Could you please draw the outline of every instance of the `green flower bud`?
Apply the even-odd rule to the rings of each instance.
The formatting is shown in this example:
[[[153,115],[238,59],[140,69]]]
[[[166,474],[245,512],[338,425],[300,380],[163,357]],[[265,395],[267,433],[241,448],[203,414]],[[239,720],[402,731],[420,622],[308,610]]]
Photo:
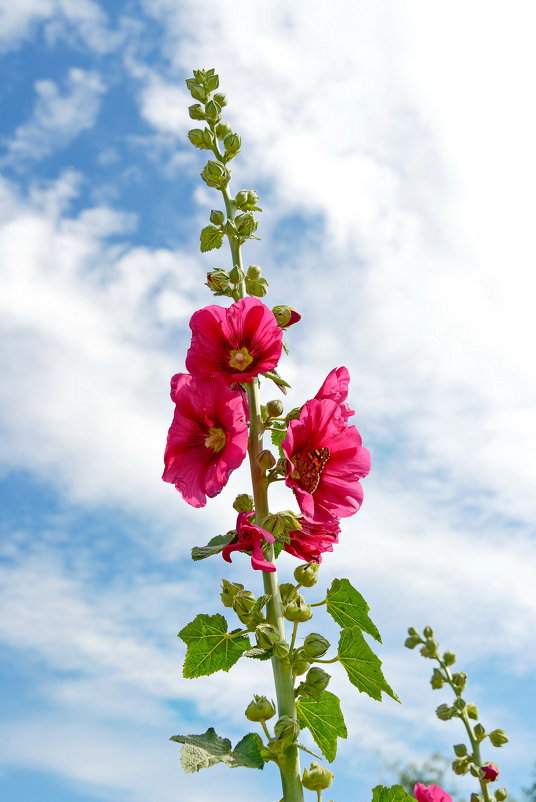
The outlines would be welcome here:
[[[417,630],[413,627],[409,627],[407,631],[408,631],[408,635],[416,637],[420,637],[420,636]]]
[[[252,280],[256,280],[260,278],[262,274],[262,268],[257,265],[250,265],[247,270],[246,277],[247,278]]]
[[[274,467],[276,463],[276,459],[270,450],[266,449],[257,454],[256,459],[260,467],[264,470],[269,470]]]
[[[456,661],[456,656],[454,652],[450,651],[446,651],[443,656],[443,661],[447,667],[453,665]]]
[[[409,649],[413,649],[419,644],[423,641],[417,636],[410,636],[404,641],[404,646]]]
[[[240,150],[241,144],[241,138],[238,134],[234,133],[230,133],[225,136],[223,142],[226,156],[228,159],[232,158],[237,155]]]
[[[306,768],[303,773],[302,784],[307,790],[318,791],[324,790],[330,787],[334,778],[334,774],[326,767],[321,766],[315,762],[312,762],[308,771]]]
[[[250,628],[253,628],[265,621],[265,615],[259,610],[254,613],[251,612],[256,600],[252,592],[243,590],[237,593],[234,598],[232,606],[240,621]]]
[[[191,143],[196,147],[200,149],[211,149],[214,141],[212,133],[210,130],[205,128],[206,129],[193,129],[188,132],[188,137]]]
[[[323,657],[329,649],[330,645],[329,641],[321,635],[317,633],[311,633],[305,637],[303,645],[303,651],[306,657],[312,660]]]
[[[205,88],[196,84],[192,79],[187,79],[187,85],[189,81],[191,82],[188,87],[193,98],[201,102],[205,104],[208,98],[208,94]]]
[[[318,573],[320,566],[318,563],[311,562],[297,566],[294,572],[294,577],[298,583],[306,587],[312,587],[318,582]]]
[[[470,758],[457,758],[452,763],[452,768],[455,773],[460,776],[466,774],[471,768],[471,762]]]
[[[243,591],[244,587],[242,584],[229,582],[228,580],[222,579],[222,591],[220,595],[221,600],[224,606],[229,608],[233,606],[233,601],[235,597],[238,592]]]
[[[272,311],[274,315],[279,326],[283,329],[290,321],[292,316],[292,312],[290,307],[284,305],[281,305],[273,307]]]
[[[469,770],[472,776],[478,778],[478,779],[482,779],[482,775],[481,770],[479,767],[474,764],[470,764],[469,766]]]
[[[501,788],[496,789],[494,795],[497,802],[505,802],[503,801],[507,799],[508,794],[506,788],[503,787]]]
[[[470,798],[470,802],[485,802],[483,795],[476,793],[472,793]]]
[[[227,98],[226,94],[219,92],[221,93],[218,93],[214,94],[214,101],[221,107],[222,107],[226,106],[228,101]]]
[[[312,608],[307,604],[301,594],[297,594],[295,598],[290,601],[286,606],[284,612],[284,617],[288,620],[294,622],[304,622],[310,619],[313,614]]]
[[[290,746],[297,738],[300,731],[300,728],[297,721],[290,716],[286,715],[280,717],[274,726],[275,737],[285,746]]]
[[[236,285],[240,283],[244,280],[244,273],[242,269],[235,265],[230,272],[230,278],[232,283]]]
[[[200,69],[198,70],[193,70],[194,82],[201,85],[204,85],[207,79],[207,71]],[[186,80],[187,85],[189,81],[192,82],[192,78]],[[210,74],[215,73],[213,69]]]
[[[235,222],[238,234],[243,237],[248,237],[255,232],[258,226],[258,222],[254,218],[253,213],[249,212],[236,215]]]
[[[190,118],[196,120],[205,120],[206,118],[203,108],[200,104],[193,104],[188,108]]]
[[[496,729],[489,733],[489,738],[493,746],[500,747],[509,742],[508,738],[502,729]]]
[[[445,681],[442,673],[439,668],[434,668],[432,676],[430,682],[433,689],[439,689],[443,687]]]
[[[207,74],[206,85],[207,91],[212,92],[219,87],[219,76],[212,71],[208,71]]]
[[[299,656],[292,662],[292,671],[294,676],[299,676],[305,673],[309,670],[310,666],[310,662],[301,655],[297,655]]]
[[[248,720],[255,722],[267,721],[273,717],[276,712],[274,703],[269,701],[265,696],[254,695],[254,699],[248,706],[245,711],[245,715]]]
[[[225,221],[225,216],[223,211],[217,210],[212,210],[210,214],[210,222],[217,226],[222,226]]]
[[[459,697],[454,701],[454,705],[455,710],[459,712],[463,712],[466,708],[466,704],[465,700]]]
[[[233,508],[238,512],[247,511],[245,512],[254,511],[254,500],[252,496],[247,494],[239,494],[236,498],[233,504]]]
[[[328,686],[331,676],[321,668],[314,665],[307,673],[304,683],[301,684],[301,693],[304,695],[310,695],[318,699],[321,692]]]
[[[247,205],[251,207],[255,206],[257,205],[259,200],[259,196],[257,192],[253,190],[248,190],[247,193]]]
[[[277,629],[268,623],[259,624],[255,629],[255,634],[257,645],[263,649],[271,649],[275,644],[281,640],[281,637]]]
[[[423,657],[432,659],[437,658],[438,654],[438,650],[439,644],[436,640],[432,639],[427,639],[425,643],[421,649],[420,648],[420,653]]]
[[[248,190],[240,190],[236,195],[234,201],[237,209],[245,210],[247,208],[248,194]]]
[[[286,660],[289,655],[289,644],[284,641],[279,641],[273,645],[273,652],[274,656],[281,660]]]
[[[215,130],[217,139],[221,141],[225,139],[226,136],[233,132],[231,127],[228,123],[224,122],[219,122],[216,126]]]
[[[283,606],[287,604],[297,596],[297,590],[295,585],[291,583],[283,583],[279,586],[281,599]],[[268,529],[268,531],[272,531],[270,528],[269,530],[267,524],[268,518],[263,523],[263,527]]]
[[[445,721],[451,719],[455,714],[454,708],[446,704],[442,704],[436,708],[436,716],[441,720]]]
[[[220,162],[209,160],[203,169],[200,175],[207,185],[221,190],[226,187],[230,179],[230,173],[227,167]]]
[[[254,281],[246,279],[245,285],[247,293],[251,296],[258,297],[263,297],[267,294],[269,287],[267,280],[263,278]]]
[[[220,295],[227,294],[230,282],[229,275],[226,270],[217,268],[207,274],[206,286],[215,294]]]
[[[453,746],[454,751],[456,756],[459,757],[465,757],[467,754],[467,747],[466,745],[462,743],[463,744],[457,744]]]
[[[476,738],[479,742],[485,739],[486,735],[486,733],[485,729],[483,725],[479,723],[477,723],[474,727],[474,734]]]
[[[433,629],[429,626],[425,626],[423,630],[424,637],[427,639],[432,639],[434,634]]]
[[[269,400],[266,406],[267,413],[269,418],[280,417],[284,409],[282,401],[279,399]]]
[[[478,711],[477,706],[473,703],[469,703],[466,708],[466,711],[469,718],[473,720],[477,720],[478,718]]]
[[[205,112],[207,119],[213,123],[219,122],[221,118],[221,107],[218,103],[211,99],[205,106]]]
[[[455,688],[460,692],[464,690],[466,684],[467,678],[466,673],[462,672],[455,672],[452,677],[452,682]]]

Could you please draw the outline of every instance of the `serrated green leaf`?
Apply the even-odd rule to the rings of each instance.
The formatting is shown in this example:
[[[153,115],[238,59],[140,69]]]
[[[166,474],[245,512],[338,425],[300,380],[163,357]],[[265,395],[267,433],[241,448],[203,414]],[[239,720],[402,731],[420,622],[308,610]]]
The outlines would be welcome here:
[[[201,252],[204,252],[220,248],[222,244],[224,235],[220,229],[212,225],[210,225],[203,228],[200,235],[200,248]]]
[[[381,669],[381,661],[373,652],[365,640],[361,631],[357,626],[341,631],[338,649],[339,659],[347,672],[350,682],[361,692],[365,692],[374,699],[381,701],[382,690],[396,701],[400,701],[383,676]]]
[[[212,538],[206,546],[200,547],[193,547],[191,551],[191,556],[194,561],[198,561],[209,557],[222,551],[225,545],[229,544],[235,536],[235,532],[229,532],[224,535],[220,535]]]
[[[267,660],[271,658],[273,653],[273,649],[262,649],[258,647],[254,647],[249,649],[243,653],[243,656],[254,659]]]
[[[357,626],[376,640],[381,643],[381,635],[368,615],[369,607],[362,595],[352,586],[348,579],[334,579],[327,593],[327,610],[333,618],[343,629]]]
[[[401,785],[396,785],[389,787],[390,788],[378,784],[373,790],[372,802],[414,802],[413,797],[407,793]]]
[[[183,677],[188,678],[209,675],[219,670],[228,671],[237,661],[244,652],[251,647],[249,639],[243,636],[230,638],[227,633],[227,620],[220,614],[213,615],[199,614],[196,618],[182,629],[179,635],[188,647],[183,667]]]
[[[347,738],[347,732],[338,697],[327,691],[323,691],[318,701],[307,698],[299,698],[296,703],[298,722],[302,728],[308,728],[313,738],[328,761],[332,762],[335,758],[337,749],[337,737]]]
[[[259,736],[255,733],[249,733],[241,739],[233,750],[229,739],[218,736],[213,728],[209,728],[203,735],[172,736],[170,740],[184,745],[181,751],[181,763],[186,773],[192,773],[220,762],[224,763],[230,767],[243,767],[263,769],[264,763],[260,750],[262,742]]]

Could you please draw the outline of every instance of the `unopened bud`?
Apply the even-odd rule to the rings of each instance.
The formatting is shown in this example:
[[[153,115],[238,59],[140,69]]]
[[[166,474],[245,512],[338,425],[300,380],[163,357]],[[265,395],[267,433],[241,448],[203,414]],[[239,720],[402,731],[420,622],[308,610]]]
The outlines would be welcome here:
[[[188,132],[188,137],[191,143],[196,147],[200,149],[210,149],[213,145],[213,136],[211,131],[207,129],[193,129]]]
[[[236,195],[234,200],[235,202],[235,206],[239,209],[245,209],[247,206],[248,198],[248,194],[247,190],[240,190]]]
[[[429,639],[433,638],[434,633],[432,627],[429,626],[425,626],[423,630],[424,638]]]
[[[304,656],[300,656],[292,662],[292,671],[295,676],[299,676],[305,673],[309,670],[310,666],[310,662],[303,657]]]
[[[462,743],[463,744],[456,744],[453,748],[456,756],[459,757],[463,757],[467,755],[467,747],[466,745]]]
[[[238,592],[243,591],[244,587],[242,584],[229,582],[228,580],[222,579],[222,591],[220,595],[221,600],[224,606],[229,608],[233,606],[233,601],[235,597]]]
[[[319,564],[317,563],[311,562],[306,564],[297,566],[294,572],[294,577],[298,583],[305,587],[312,587],[317,583],[318,579]]]
[[[232,132],[231,126],[226,122],[219,122],[216,126],[215,130],[216,134],[218,140],[224,140],[226,136]]]
[[[225,137],[223,141],[224,146],[227,158],[232,158],[239,152],[241,145],[241,138],[238,134],[234,133],[228,133]]]
[[[274,467],[276,463],[276,459],[270,450],[266,449],[259,453],[256,457],[256,459],[260,467],[264,470],[269,470]]]
[[[462,672],[455,672],[452,677],[452,682],[454,686],[458,691],[462,691],[465,687],[467,679],[466,673]]]
[[[210,214],[210,222],[217,226],[222,226],[225,220],[225,216],[223,212],[219,210],[212,210]]]
[[[247,293],[252,296],[257,297],[264,297],[268,293],[269,285],[266,279],[262,278],[255,280],[251,280],[246,277],[245,285]]]
[[[503,787],[496,789],[494,795],[497,802],[503,802],[507,799],[508,793],[507,794],[507,789]]]
[[[252,212],[245,212],[235,217],[235,223],[238,234],[242,237],[249,237],[255,232],[258,226],[258,222],[256,221]]]
[[[274,726],[275,735],[278,740],[288,745],[292,744],[296,739],[299,733],[300,728],[296,720],[290,716],[285,715],[280,717]]]
[[[470,802],[485,802],[483,795],[476,793],[472,793],[470,798]]]
[[[404,646],[409,649],[413,649],[422,642],[420,638],[417,636],[409,636],[404,642]]]
[[[278,399],[268,401],[266,408],[269,418],[274,418],[279,417],[282,415],[284,407],[282,401]]]
[[[442,673],[439,668],[434,668],[432,676],[430,682],[433,689],[439,689],[443,687],[445,681],[444,677]]]
[[[216,93],[213,98],[215,102],[219,104],[220,107],[223,107],[227,105],[227,96],[223,93]]]
[[[205,86],[209,92],[212,92],[219,87],[219,76],[213,72],[215,70],[209,70],[206,74]]]
[[[437,651],[439,644],[435,639],[428,638],[425,643],[420,650],[420,653],[423,657],[433,659],[437,657],[438,653]]]
[[[454,652],[450,651],[446,651],[443,656],[443,661],[447,667],[453,665],[456,661],[456,656]]]
[[[295,585],[291,583],[282,583],[279,587],[281,599],[283,606],[289,603],[293,599],[297,596],[297,590]],[[263,523],[264,528],[266,528],[266,522]]]
[[[304,622],[310,619],[313,614],[312,608],[307,604],[301,594],[297,594],[295,598],[290,601],[286,606],[284,611],[284,615],[287,620],[294,622]]]
[[[229,287],[230,282],[229,275],[226,270],[217,268],[207,274],[207,280],[206,284],[215,294],[225,294]]]
[[[233,508],[238,512],[248,512],[254,510],[254,500],[252,496],[247,494],[239,494],[236,498],[233,504]]]
[[[496,729],[489,733],[489,738],[493,746],[500,747],[507,743],[509,739],[508,738],[502,729]]]
[[[279,641],[273,645],[273,655],[280,660],[285,660],[288,658],[290,649],[289,644],[284,641]]]
[[[227,185],[230,179],[230,173],[227,167],[219,161],[209,160],[201,172],[201,177],[209,187],[213,187],[219,189],[224,189]]]
[[[477,723],[474,727],[474,734],[476,738],[479,742],[485,739],[486,735],[485,729],[483,725],[479,723]]]
[[[257,265],[250,265],[247,270],[246,276],[248,279],[255,280],[259,279],[262,275],[262,268]]]
[[[255,634],[257,645],[262,649],[271,649],[281,638],[279,631],[274,627],[266,622],[258,625],[255,629]]]
[[[324,790],[330,787],[334,778],[334,774],[326,767],[320,765],[315,762],[312,762],[308,770],[304,769],[302,781],[302,784],[307,790],[318,791]]]
[[[221,118],[221,107],[215,100],[211,100],[206,104],[205,108],[205,112],[207,119],[213,123],[219,122]]]
[[[466,703],[464,699],[460,697],[459,697],[454,701],[454,705],[453,705],[455,710],[461,713],[461,712],[465,711],[466,707]]]
[[[478,710],[476,704],[472,703],[468,703],[470,704],[467,704],[466,711],[469,718],[473,720],[477,720],[478,718]]]
[[[436,716],[441,720],[445,721],[451,719],[455,714],[454,708],[446,704],[440,704],[436,709]]]
[[[206,118],[203,108],[200,104],[194,104],[189,107],[189,115],[191,119],[198,120],[205,120]]]
[[[413,627],[409,627],[407,631],[408,631],[408,635],[416,637],[420,637],[418,631]]]
[[[499,775],[499,770],[495,763],[489,763],[481,766],[481,778],[486,782],[495,782]]]
[[[236,237],[237,233],[235,224],[233,220],[228,219],[225,223],[223,227],[223,231],[228,237],[232,238]]]
[[[451,765],[454,772],[458,775],[463,775],[467,773],[472,767],[472,765],[469,758],[460,758],[454,760]]]
[[[302,686],[306,692],[310,690],[316,698],[328,686],[331,676],[321,668],[314,665],[307,673],[305,680]]]
[[[244,272],[239,266],[235,265],[231,270],[229,276],[230,274],[230,279],[232,283],[236,285],[240,283],[244,280]]]
[[[259,196],[257,192],[253,190],[248,190],[247,193],[247,204],[250,206],[255,206],[257,205],[259,200]]]
[[[245,711],[245,716],[251,721],[257,722],[269,720],[274,716],[276,711],[273,702],[271,702],[264,696],[254,695],[254,699],[248,706]]]
[[[311,659],[320,658],[328,651],[330,644],[328,640],[318,633],[311,633],[304,638],[303,649],[305,656]]]

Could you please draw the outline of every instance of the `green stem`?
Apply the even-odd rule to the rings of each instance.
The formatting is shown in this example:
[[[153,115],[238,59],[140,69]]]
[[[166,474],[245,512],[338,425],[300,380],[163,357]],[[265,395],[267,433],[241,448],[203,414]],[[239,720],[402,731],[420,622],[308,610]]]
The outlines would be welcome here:
[[[333,658],[331,659],[320,659],[316,658],[313,662],[322,663],[334,663],[340,660],[340,658],[338,654]]]
[[[295,621],[293,625],[292,637],[291,638],[289,653],[292,655],[293,650],[295,645],[297,634],[299,623],[298,621]]]
[[[248,448],[252,485],[257,521],[261,521],[269,515],[267,490],[268,486],[264,471],[260,466],[256,458],[263,449],[263,433],[264,429],[261,417],[259,385],[257,378],[247,384],[247,392],[249,405],[250,425]],[[279,717],[286,715],[297,720],[294,690],[294,682],[289,660],[283,661],[274,656],[272,660],[272,664]],[[284,802],[304,802],[298,749],[296,745],[292,745],[286,750],[284,759],[279,762]],[[271,597],[266,609],[268,622],[278,630],[282,640],[286,641],[286,630],[277,575],[275,572],[263,572],[264,592]],[[228,237],[233,264],[243,270],[240,245],[234,238]],[[222,190],[228,220],[234,220],[235,210],[228,187]],[[269,544],[266,557],[270,562],[274,562],[275,558],[273,544]],[[237,287],[239,298],[246,297],[245,283],[241,282]],[[223,160],[216,144],[214,152],[218,159]]]

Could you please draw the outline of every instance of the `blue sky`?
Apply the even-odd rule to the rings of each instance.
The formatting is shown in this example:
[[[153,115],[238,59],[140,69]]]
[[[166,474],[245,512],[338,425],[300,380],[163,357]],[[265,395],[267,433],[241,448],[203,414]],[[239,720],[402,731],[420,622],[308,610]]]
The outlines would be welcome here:
[[[281,369],[293,385],[288,408],[314,394],[332,366],[347,364],[352,376],[350,401],[374,462],[360,515],[345,522],[339,546],[324,562],[322,584],[345,575],[361,590],[384,637],[381,653],[386,675],[404,703],[375,703],[341,686],[350,738],[340,744],[333,795],[337,802],[367,800],[371,786],[389,778],[380,758],[420,761],[462,739],[454,723],[437,722],[433,711],[446,695],[428,688],[429,663],[402,647],[407,626],[433,624],[443,645],[457,652],[486,727],[504,727],[512,743],[487,755],[501,765],[503,783],[518,795],[534,764],[535,460],[533,189],[536,179],[532,98],[534,12],[527,3],[332,2],[324,4],[249,1],[248,5],[152,0],[100,4],[92,0],[29,0],[0,6],[0,241],[1,413],[0,670],[0,796],[8,802],[133,802],[251,798],[271,802],[278,796],[277,775],[215,768],[192,777],[182,774],[170,734],[202,731],[209,725],[236,740],[244,730],[243,710],[253,692],[272,694],[268,667],[240,664],[232,673],[189,682],[181,677],[182,645],[175,634],[198,610],[219,611],[218,585],[222,576],[251,584],[247,561],[191,563],[189,549],[232,525],[230,502],[247,484],[247,473],[238,470],[221,496],[197,512],[160,480],[164,442],[171,415],[168,378],[183,367],[191,312],[212,301],[203,283],[206,269],[227,264],[225,251],[200,255],[197,238],[216,197],[198,179],[203,157],[185,140],[189,123],[184,80],[193,68],[215,66],[230,100],[227,117],[245,143],[234,168],[233,187],[256,187],[262,198],[261,242],[247,246],[246,259],[262,266],[271,286],[268,304],[290,303],[304,318],[288,335],[291,352]],[[273,502],[288,507],[291,499],[278,488]],[[281,572],[286,579],[294,564],[284,555]]]

